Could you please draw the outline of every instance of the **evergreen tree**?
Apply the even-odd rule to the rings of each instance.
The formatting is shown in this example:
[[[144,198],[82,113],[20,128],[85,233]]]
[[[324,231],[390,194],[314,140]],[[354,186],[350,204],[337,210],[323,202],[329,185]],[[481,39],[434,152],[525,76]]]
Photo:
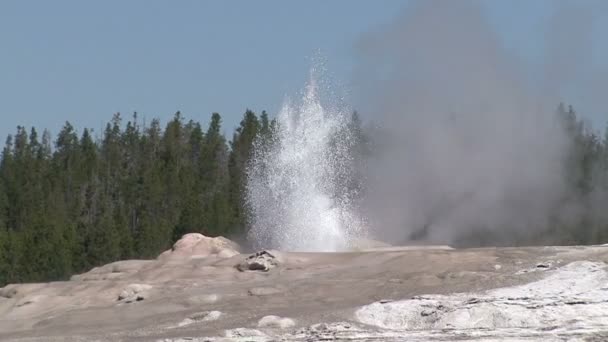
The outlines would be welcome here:
[[[203,211],[206,218],[203,233],[211,236],[221,235],[227,232],[233,220],[230,206],[228,193],[230,181],[228,170],[228,149],[225,138],[221,133],[221,116],[217,113],[213,113],[208,129],[205,135],[205,142],[203,152],[203,160],[205,161],[201,166],[201,180],[204,191],[203,203],[204,203]]]
[[[173,233],[173,241],[175,241],[185,234],[192,232],[204,232],[205,218],[202,208],[204,207],[204,185],[202,179],[202,162],[206,162],[202,158],[205,146],[203,129],[200,124],[190,121],[186,127],[186,132],[189,132],[188,139],[185,166],[183,173],[183,177],[188,191],[183,194],[183,204],[179,219]]]
[[[231,144],[231,148],[228,165],[230,178],[229,193],[229,201],[233,216],[233,225],[242,231],[245,225],[245,213],[244,204],[242,201],[242,194],[246,185],[246,171],[252,151],[254,142],[260,132],[260,122],[254,112],[250,110],[246,110],[243,118],[235,132]],[[265,134],[268,134],[269,127],[267,115],[265,113],[262,125]]]
[[[6,191],[5,193],[3,182],[0,181],[0,285],[8,282],[11,271],[10,264],[11,250],[10,252],[9,232],[7,228],[6,222],[7,216],[6,218],[8,204],[7,202]]]

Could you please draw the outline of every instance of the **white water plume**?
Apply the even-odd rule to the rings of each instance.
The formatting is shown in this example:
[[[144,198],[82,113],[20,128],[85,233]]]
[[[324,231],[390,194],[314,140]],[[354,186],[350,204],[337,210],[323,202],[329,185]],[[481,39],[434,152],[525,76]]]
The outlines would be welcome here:
[[[248,171],[246,202],[249,210],[249,238],[257,248],[275,248],[292,251],[333,251],[345,249],[353,238],[361,232],[361,222],[356,216],[352,207],[353,191],[345,185],[352,169],[352,159],[349,153],[353,135],[348,132],[348,116],[346,111],[321,104],[314,69],[302,99],[295,104],[287,100],[277,118],[277,124],[270,137],[258,137]]]

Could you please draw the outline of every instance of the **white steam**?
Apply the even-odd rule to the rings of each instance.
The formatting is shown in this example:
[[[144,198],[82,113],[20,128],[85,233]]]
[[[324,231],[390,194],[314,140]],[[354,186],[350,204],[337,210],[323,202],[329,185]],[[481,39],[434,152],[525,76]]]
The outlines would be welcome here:
[[[372,163],[367,202],[368,213],[372,219],[375,235],[382,239],[404,243],[414,234],[421,234],[429,240],[450,242],[464,233],[479,229],[509,232],[537,230],[549,226],[549,214],[563,195],[564,189],[563,159],[567,149],[567,139],[555,116],[557,104],[540,95],[544,92],[533,89],[523,67],[505,51],[485,20],[480,8],[470,1],[419,1],[408,7],[408,11],[388,28],[367,37],[361,46],[362,61],[358,81],[366,86],[360,97],[363,107],[380,126],[381,147],[375,152],[382,154]]]

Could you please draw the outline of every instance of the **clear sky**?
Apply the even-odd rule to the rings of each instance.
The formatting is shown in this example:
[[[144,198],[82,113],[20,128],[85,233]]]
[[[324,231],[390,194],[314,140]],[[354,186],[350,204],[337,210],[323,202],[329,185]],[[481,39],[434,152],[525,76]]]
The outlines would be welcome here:
[[[117,0],[95,1],[67,0],[0,0],[0,135],[2,139],[19,125],[47,128],[55,135],[67,119],[80,130],[86,126],[99,130],[115,111],[128,116],[134,111],[147,118],[158,117],[165,122],[178,109],[187,117],[206,123],[212,111],[220,112],[225,120],[225,133],[231,133],[247,107],[257,112],[266,109],[271,115],[277,111],[285,96],[298,90],[304,84],[311,57],[319,49],[326,58],[328,70],[344,84],[348,84],[354,61],[354,45],[362,34],[387,23],[406,7],[407,1],[384,0],[380,1],[336,0],[291,1]],[[526,58],[535,59],[535,45],[541,35],[538,24],[553,11],[554,2],[550,0],[526,0],[500,1],[486,0],[485,4],[492,24],[513,52]],[[606,113],[590,113],[594,121],[602,122]],[[604,20],[598,30],[608,34],[608,21]],[[606,19],[608,12],[601,12]]]

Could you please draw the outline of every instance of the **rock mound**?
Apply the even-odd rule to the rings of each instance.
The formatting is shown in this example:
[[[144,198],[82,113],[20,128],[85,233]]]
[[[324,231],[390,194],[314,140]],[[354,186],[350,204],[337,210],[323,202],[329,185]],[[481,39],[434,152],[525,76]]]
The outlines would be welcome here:
[[[173,245],[171,249],[166,251],[159,255],[158,260],[164,261],[171,260],[178,260],[202,258],[213,256],[220,258],[228,258],[233,256],[239,254],[239,246],[234,242],[223,237],[207,237],[199,233],[190,233],[185,235]]]

